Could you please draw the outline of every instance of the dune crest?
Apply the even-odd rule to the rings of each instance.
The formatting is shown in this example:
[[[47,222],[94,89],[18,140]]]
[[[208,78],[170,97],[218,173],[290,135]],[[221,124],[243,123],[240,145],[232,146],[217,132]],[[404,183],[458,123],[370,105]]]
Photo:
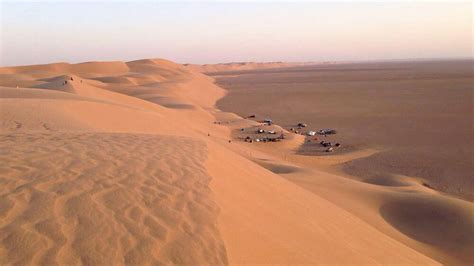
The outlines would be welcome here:
[[[15,134],[2,139],[2,162],[10,168],[1,170],[7,176],[1,189],[2,223],[0,231],[2,246],[2,263],[40,264],[107,264],[113,263],[138,264],[183,264],[202,263],[223,264],[227,262],[225,249],[217,228],[217,206],[211,199],[211,193],[207,184],[210,179],[201,162],[206,158],[206,148],[204,143],[190,139],[155,135],[99,133]],[[28,145],[16,145],[20,142],[28,142]]]
[[[205,264],[220,265],[250,263],[280,264],[285,263],[354,263],[377,264],[388,263],[433,264],[437,262],[385,234],[341,207],[285,179],[281,176],[307,172],[292,164],[283,164],[276,160],[256,160],[255,154],[264,159],[266,154],[231,141],[232,132],[230,128],[214,123],[225,115],[215,108],[215,102],[225,95],[225,91],[213,83],[213,79],[187,67],[162,59],[146,59],[129,62],[91,62],[79,64],[60,63],[47,65],[0,68],[0,94],[1,116],[0,155],[2,160],[0,186],[0,264],[45,264]],[[282,145],[292,145],[300,140],[296,139]],[[234,115],[227,115],[237,120],[242,119]]]

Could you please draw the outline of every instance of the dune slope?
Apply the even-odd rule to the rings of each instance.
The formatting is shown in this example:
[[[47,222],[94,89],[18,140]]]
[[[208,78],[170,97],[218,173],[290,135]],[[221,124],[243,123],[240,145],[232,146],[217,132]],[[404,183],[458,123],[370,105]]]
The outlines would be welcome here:
[[[225,250],[217,228],[217,205],[210,199],[211,193],[207,184],[210,179],[201,163],[206,157],[205,143],[180,137],[116,133],[45,133],[39,134],[16,134],[2,137],[2,181],[0,202],[2,207],[0,237],[3,249],[1,253],[2,263],[40,264],[108,264],[112,263],[141,264],[149,263],[174,264],[210,263],[223,264],[227,263]]]
[[[395,240],[341,207],[282,178],[272,165],[258,164],[242,152],[243,144],[229,141],[232,135],[229,128],[213,123],[219,116],[214,103],[226,93],[214,84],[211,78],[169,61],[157,59],[126,62],[93,62],[78,64],[64,63],[34,66],[0,68],[0,114],[1,118],[0,147],[2,164],[0,168],[0,264],[160,264],[211,265],[271,263],[354,263],[377,264],[390,263],[433,264],[437,262]]]

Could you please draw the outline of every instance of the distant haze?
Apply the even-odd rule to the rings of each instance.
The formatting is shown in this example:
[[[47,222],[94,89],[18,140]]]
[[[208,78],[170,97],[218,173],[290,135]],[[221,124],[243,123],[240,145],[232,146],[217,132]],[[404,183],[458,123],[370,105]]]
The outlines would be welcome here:
[[[87,2],[75,3],[57,2],[37,3],[2,1],[1,6],[1,44],[0,64],[4,66],[45,63],[62,61],[77,62],[100,60],[127,60],[160,57],[183,63],[210,63],[240,61],[308,61],[363,60],[409,58],[441,58],[472,57],[473,46],[472,35],[472,2],[385,2],[365,3],[357,2],[335,3],[312,2],[294,3],[270,2],[208,2],[204,3],[188,2],[177,3],[167,2]]]

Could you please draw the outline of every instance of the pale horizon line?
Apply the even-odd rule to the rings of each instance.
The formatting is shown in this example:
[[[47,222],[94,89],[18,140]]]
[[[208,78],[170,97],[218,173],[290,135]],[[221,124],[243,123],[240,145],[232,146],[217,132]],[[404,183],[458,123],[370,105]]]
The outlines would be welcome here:
[[[111,60],[100,60],[102,59],[75,62],[59,61],[43,63],[31,64],[7,65],[0,65],[0,68],[16,67],[29,66],[46,65],[55,64],[78,64],[100,62],[130,62],[142,60],[153,59],[158,59],[167,60],[178,64],[185,65],[212,65],[227,64],[250,63],[283,63],[306,64],[326,64],[330,63],[334,64],[341,63],[368,63],[385,62],[389,62],[430,61],[449,61],[453,60],[455,61],[474,60],[474,56],[470,56],[448,57],[437,57],[403,58],[377,59],[364,59],[346,60],[342,59],[330,60],[317,60],[299,61],[289,60],[287,61],[283,60],[261,61],[250,60],[248,61],[226,61],[214,63],[192,63],[186,62],[186,63],[175,61],[171,59],[160,57],[152,57],[142,58],[127,60],[121,60],[117,59]]]

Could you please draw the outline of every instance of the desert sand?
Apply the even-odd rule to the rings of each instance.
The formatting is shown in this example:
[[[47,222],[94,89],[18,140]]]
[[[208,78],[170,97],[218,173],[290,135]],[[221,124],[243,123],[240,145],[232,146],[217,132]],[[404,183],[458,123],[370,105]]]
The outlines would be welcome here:
[[[218,84],[230,90],[226,97],[218,101],[218,108],[245,116],[256,114],[258,120],[267,117],[284,128],[296,128],[297,122],[305,122],[309,126],[300,130],[305,132],[322,128],[335,128],[339,132],[334,135],[322,136],[316,141],[309,137],[293,134],[302,140],[283,149],[281,144],[256,144],[252,145],[287,162],[269,164],[268,160],[258,162],[263,166],[281,174],[289,180],[333,202],[358,216],[396,239],[445,263],[452,264],[468,264],[472,262],[473,233],[472,138],[472,60],[454,61],[353,63],[223,72],[212,74],[217,78]],[[319,144],[320,140],[343,143],[334,153],[329,153]],[[240,139],[250,135],[235,128],[235,136]],[[330,179],[327,175],[301,171],[310,170],[334,174]],[[288,163],[297,164],[298,169]]]
[[[251,128],[257,126],[257,122],[217,109],[215,103],[227,93],[214,83],[214,79],[186,66],[160,59],[148,59],[129,62],[90,62],[78,64],[59,63],[43,65],[0,68],[0,110],[1,124],[0,147],[0,264],[134,264],[232,265],[237,264],[408,264],[472,263],[472,203],[442,194],[408,178],[402,186],[388,187],[360,182],[327,170],[329,166],[353,159],[354,154],[344,155],[322,162],[297,152],[304,139],[295,135],[282,142],[265,145],[250,145],[239,140],[238,128]],[[362,158],[371,150],[355,154]]]
[[[207,64],[198,65],[200,64],[184,64],[185,67],[190,70],[203,73],[214,76],[222,73],[227,75],[232,71],[246,71],[264,70],[284,68],[299,66],[312,65],[316,62],[233,62],[231,63]]]
[[[233,111],[243,116],[253,113],[272,118],[277,123],[287,128],[294,127],[298,120],[307,123],[308,129],[333,128],[339,130],[340,134],[328,136],[327,140],[344,144],[340,150],[347,152],[378,148],[379,152],[368,157],[355,160],[341,166],[344,170],[366,182],[381,182],[391,178],[382,176],[388,173],[422,178],[426,184],[438,190],[472,201],[474,197],[472,178],[472,140],[472,85],[474,81],[471,60],[457,61],[367,63],[331,65],[323,65],[248,72],[236,76],[234,71],[230,78],[220,74],[218,82],[230,91],[227,97],[219,101],[218,105],[221,109]],[[304,144],[298,152],[305,154],[322,156],[327,155],[317,142]]]

